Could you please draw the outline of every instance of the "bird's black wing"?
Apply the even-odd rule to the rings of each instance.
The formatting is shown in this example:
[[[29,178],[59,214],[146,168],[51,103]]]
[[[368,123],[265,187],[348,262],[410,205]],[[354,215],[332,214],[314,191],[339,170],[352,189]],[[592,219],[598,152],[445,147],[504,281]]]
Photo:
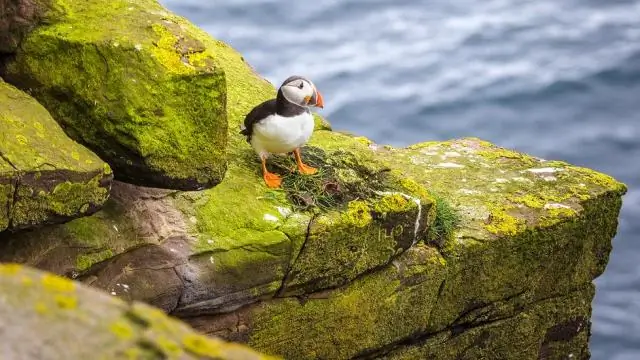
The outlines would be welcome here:
[[[251,142],[251,137],[253,133],[253,126],[268,117],[276,113],[276,99],[272,99],[264,102],[258,105],[251,110],[246,116],[244,120],[244,129],[240,133],[247,137],[247,142]]]

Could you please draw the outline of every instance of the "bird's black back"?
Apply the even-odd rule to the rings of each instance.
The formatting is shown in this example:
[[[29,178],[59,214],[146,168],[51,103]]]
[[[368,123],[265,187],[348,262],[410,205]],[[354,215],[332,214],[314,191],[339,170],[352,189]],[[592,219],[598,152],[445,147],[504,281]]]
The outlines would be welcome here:
[[[264,102],[258,105],[251,110],[246,116],[244,120],[244,129],[240,133],[246,136],[247,142],[251,142],[251,137],[253,133],[253,126],[268,117],[276,113],[276,99],[272,99]]]

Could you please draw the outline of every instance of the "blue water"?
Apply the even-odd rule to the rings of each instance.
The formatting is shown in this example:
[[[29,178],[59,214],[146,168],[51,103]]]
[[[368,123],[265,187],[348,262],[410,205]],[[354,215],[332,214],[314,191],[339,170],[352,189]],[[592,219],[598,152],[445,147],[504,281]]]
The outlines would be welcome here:
[[[597,281],[591,348],[594,359],[630,360],[640,359],[640,139],[640,0],[430,0],[317,0],[313,1],[245,0],[206,2],[199,0],[163,0],[164,4],[238,49],[257,70],[276,85],[291,74],[308,75],[323,93],[326,106],[324,112],[336,129],[352,131],[379,142],[401,146],[421,141],[476,136],[548,159],[561,159],[611,174],[628,185],[618,233],[607,270]]]

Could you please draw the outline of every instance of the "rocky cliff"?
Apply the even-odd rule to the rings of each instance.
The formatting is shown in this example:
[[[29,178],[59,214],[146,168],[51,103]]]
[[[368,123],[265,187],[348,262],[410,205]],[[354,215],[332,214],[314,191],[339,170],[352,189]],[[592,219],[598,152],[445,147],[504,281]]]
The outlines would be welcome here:
[[[258,158],[238,132],[244,117],[253,106],[275,95],[275,89],[252,70],[239,53],[151,1],[50,1],[36,23],[9,38],[25,36],[13,55],[5,58],[2,74],[12,84],[30,91],[62,126],[65,133],[109,163],[116,179],[100,212],[75,212],[57,224],[26,231],[0,233],[0,261],[22,263],[69,277],[120,298],[146,302],[206,333],[249,344],[257,350],[291,359],[454,358],[520,359],[587,358],[593,281],[605,269],[625,186],[606,175],[558,161],[549,161],[508,150],[474,138],[417,144],[403,149],[375,144],[364,138],[335,132],[318,116],[314,136],[303,152],[310,165],[320,168],[318,175],[304,176],[291,172],[294,161],[285,155],[274,159],[268,166],[285,177],[282,190],[268,190],[261,180]],[[96,201],[86,207],[97,210],[102,203]],[[3,152],[15,157],[15,150]]]

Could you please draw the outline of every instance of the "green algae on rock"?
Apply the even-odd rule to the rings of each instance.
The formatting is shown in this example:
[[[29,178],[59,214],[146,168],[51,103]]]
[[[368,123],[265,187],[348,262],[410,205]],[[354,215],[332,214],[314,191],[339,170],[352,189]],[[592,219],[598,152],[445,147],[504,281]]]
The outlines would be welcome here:
[[[0,231],[7,229],[14,230],[33,227],[49,223],[63,222],[78,217],[90,215],[99,209],[108,197],[112,174],[110,168],[95,155],[85,148],[68,138],[46,110],[34,99],[10,85],[0,81],[0,127],[3,131],[0,135],[0,209]]]
[[[21,88],[26,89],[45,106],[64,127],[66,132],[77,141],[89,147],[114,168],[116,178],[140,185],[179,189],[196,189],[213,186],[223,179],[226,168],[227,123],[226,112],[226,85],[224,71],[217,64],[192,25],[185,21],[178,22],[155,1],[49,0],[53,8],[61,10],[54,21],[41,24],[26,36],[15,55],[6,65],[4,72],[6,80]]]
[[[275,358],[262,355],[243,346],[200,335],[184,324],[167,316],[158,310],[137,302],[127,303],[72,281],[15,264],[1,264],[0,269],[0,285],[3,295],[3,304],[0,308],[1,326],[12,328],[3,337],[3,356],[8,359],[21,359],[32,358],[36,353],[38,359],[86,359],[90,358],[107,359],[187,359],[267,360]]]

